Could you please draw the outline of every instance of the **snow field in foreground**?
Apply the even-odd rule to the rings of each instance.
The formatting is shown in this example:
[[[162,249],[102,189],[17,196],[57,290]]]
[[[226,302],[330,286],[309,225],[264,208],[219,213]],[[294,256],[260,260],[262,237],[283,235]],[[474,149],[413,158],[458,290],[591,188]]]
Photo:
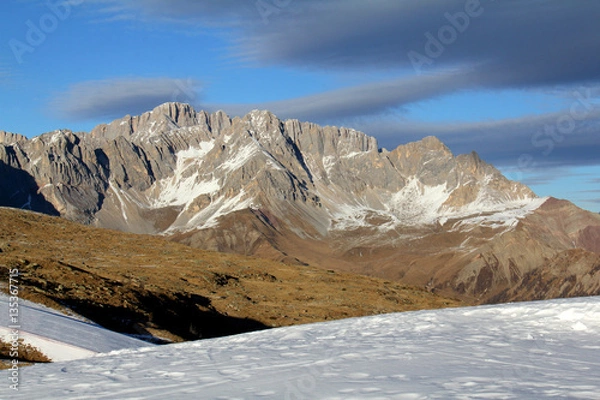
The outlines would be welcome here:
[[[276,329],[216,339],[139,349],[122,350],[85,359],[31,367],[23,370],[19,393],[10,391],[7,382],[0,388],[0,398],[21,399],[276,399],[536,399],[545,398],[600,399],[600,297],[584,298],[392,314]]]

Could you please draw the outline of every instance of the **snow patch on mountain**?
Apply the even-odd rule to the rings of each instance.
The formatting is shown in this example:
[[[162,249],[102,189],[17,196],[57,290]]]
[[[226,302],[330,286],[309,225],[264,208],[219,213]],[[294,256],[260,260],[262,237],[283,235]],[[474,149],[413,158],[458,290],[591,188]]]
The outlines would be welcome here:
[[[128,221],[127,204],[125,200],[124,199],[124,192],[119,188],[112,182],[109,182],[109,187],[112,192],[118,201],[122,216],[124,221]]]
[[[413,177],[409,180],[404,188],[393,195],[389,204],[389,210],[393,216],[405,225],[425,225],[434,223],[439,219],[441,207],[448,198],[451,192],[447,189],[447,185],[443,184],[432,186],[422,184],[419,180]]]
[[[335,156],[331,155],[329,156],[325,156],[322,161],[325,171],[329,176],[331,173],[331,171],[337,162],[337,160]]]
[[[252,141],[243,146],[238,150],[226,161],[220,165],[220,168],[227,172],[235,171],[243,166],[257,154],[260,152],[260,149],[255,142]]]
[[[245,191],[241,190],[236,196],[230,198],[222,197],[214,201],[206,208],[192,218],[186,226],[189,229],[193,229],[200,225],[206,228],[217,226],[219,217],[238,211],[249,208],[252,203],[252,198],[247,197]]]
[[[177,153],[178,165],[184,165],[191,160],[192,161],[196,160],[196,161],[200,160],[213,149],[215,145],[215,140],[211,141],[205,142],[200,142],[197,147],[191,147],[186,150],[183,150]]]
[[[507,229],[516,226],[519,220],[527,216],[541,206],[548,198],[527,197],[519,199],[503,199],[485,192],[485,187],[481,188],[475,201],[466,204],[460,207],[450,207],[445,204],[455,189],[449,189],[446,183],[434,186],[422,184],[416,177],[411,177],[403,188],[397,192],[379,195],[377,202],[360,199],[354,199],[349,202],[335,202],[333,193],[323,197],[329,199],[332,205],[331,224],[334,230],[341,230],[374,227],[369,219],[377,216],[379,221],[388,221],[381,223],[378,227],[381,231],[393,230],[400,226],[423,226],[435,224],[445,225],[447,221],[454,219],[461,219],[450,228],[456,230],[460,229],[468,231],[476,226],[485,226],[498,229]]]
[[[202,169],[203,158],[214,148],[215,143],[213,142],[201,142],[198,147],[191,147],[187,150],[183,150],[177,153],[177,161],[173,176],[164,179],[155,183],[155,187],[150,190],[158,193],[156,201],[152,203],[152,208],[157,208],[169,206],[180,206],[187,205],[199,196],[205,194],[215,193],[221,188],[219,180],[212,175],[201,173]]]
[[[193,174],[185,178],[179,177],[179,179],[175,178],[168,179],[166,183],[162,183],[162,187],[161,194],[154,206],[156,208],[168,206],[175,206],[188,205],[201,195],[206,194],[216,193],[220,188],[219,180],[213,177],[209,179],[202,175],[198,172],[194,172]]]
[[[330,227],[334,230],[340,231],[356,229],[362,227],[368,227],[372,225],[367,222],[367,218],[371,215],[376,214],[379,212],[371,207],[359,204],[354,204],[344,203],[338,205],[332,213]]]
[[[212,199],[209,205],[202,209],[197,211],[191,217],[188,215],[189,209],[184,209],[179,216],[164,234],[171,234],[177,232],[184,232],[200,228],[205,229],[211,228],[217,226],[219,218],[225,215],[248,208],[253,204],[253,200],[243,189],[232,197],[221,196]]]
[[[478,226],[485,226],[493,228],[514,228],[518,223],[522,219],[533,212],[549,199],[545,197],[543,198],[524,199],[500,203],[486,204],[483,206],[479,203],[475,202],[452,214],[444,216],[439,220],[442,226],[449,218],[463,218],[454,224],[452,230],[468,230],[473,227]]]

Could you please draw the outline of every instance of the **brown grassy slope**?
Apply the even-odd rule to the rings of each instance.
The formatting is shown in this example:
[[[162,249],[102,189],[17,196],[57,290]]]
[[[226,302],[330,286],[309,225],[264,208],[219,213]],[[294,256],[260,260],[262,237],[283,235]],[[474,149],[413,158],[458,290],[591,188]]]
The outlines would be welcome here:
[[[23,339],[19,339],[17,357],[19,367],[20,366],[28,365],[32,363],[46,363],[51,362],[51,359],[49,358],[36,347],[29,344],[25,343]],[[0,369],[7,369],[11,368],[14,359],[11,354],[12,344],[8,343],[1,339],[0,340]]]
[[[278,326],[283,326],[365,315],[460,305],[457,301],[440,297],[423,290],[384,280],[324,270],[306,266],[292,266],[266,260],[199,250],[152,236],[129,234],[84,226],[59,218],[0,207],[0,275],[3,283],[8,281],[8,269],[19,268],[21,297],[56,307],[65,306],[109,328],[122,332],[152,334],[175,340],[185,340],[223,335]]]

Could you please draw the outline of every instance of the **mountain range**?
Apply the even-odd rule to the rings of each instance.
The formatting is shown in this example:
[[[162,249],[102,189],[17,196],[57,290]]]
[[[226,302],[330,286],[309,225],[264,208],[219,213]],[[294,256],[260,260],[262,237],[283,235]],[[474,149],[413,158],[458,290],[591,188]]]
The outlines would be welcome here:
[[[480,159],[476,153],[455,156],[438,138],[430,137],[389,150],[379,148],[376,139],[353,129],[317,125],[296,120],[280,120],[270,112],[255,110],[243,117],[231,118],[224,113],[197,111],[187,104],[167,103],[141,115],[125,117],[82,134],[60,129],[31,139],[0,131],[0,205],[35,210],[85,224],[128,232],[158,235],[198,248],[256,256],[299,265],[309,265],[379,277],[421,287],[473,303],[498,302],[600,294],[600,215],[580,209],[568,201],[537,197],[527,186],[506,179],[496,168]]]

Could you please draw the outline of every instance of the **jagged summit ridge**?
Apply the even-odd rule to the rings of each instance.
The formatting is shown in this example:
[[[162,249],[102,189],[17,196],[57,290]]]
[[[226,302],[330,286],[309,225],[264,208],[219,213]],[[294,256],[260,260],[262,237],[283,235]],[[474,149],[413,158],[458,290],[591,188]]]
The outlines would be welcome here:
[[[210,118],[208,114],[202,111],[197,113],[191,105],[180,103],[165,103],[155,108],[151,111],[144,113],[138,116],[132,116],[128,115],[111,123],[99,125],[90,132],[90,136],[94,138],[113,139],[119,136],[135,139],[145,138],[166,133],[170,131],[186,127],[201,125],[210,126]],[[216,113],[215,116],[219,116],[224,113]]]
[[[15,144],[15,143],[27,141],[26,137],[22,135],[9,132],[3,131],[0,130],[0,144],[9,145]]]
[[[476,154],[456,156],[437,138],[428,137],[418,142],[402,145],[390,152],[379,150],[376,139],[353,129],[318,125],[294,120],[281,121],[268,110],[254,110],[242,118],[231,118],[221,111],[209,114],[182,103],[167,103],[139,116],[127,116],[96,128],[87,136],[61,130],[28,141],[18,140],[21,151],[9,160],[8,152],[4,157],[6,164],[14,164],[32,175],[40,188],[39,193],[60,213],[70,218],[121,229],[155,233],[214,227],[220,217],[258,204],[292,227],[299,218],[321,236],[329,231],[373,225],[366,220],[375,216],[386,221],[379,227],[431,224],[473,214],[487,213],[491,223],[507,222],[493,220],[494,213],[509,208],[523,210],[524,215],[539,202],[531,191],[523,185],[506,180],[496,169],[480,160]]]

